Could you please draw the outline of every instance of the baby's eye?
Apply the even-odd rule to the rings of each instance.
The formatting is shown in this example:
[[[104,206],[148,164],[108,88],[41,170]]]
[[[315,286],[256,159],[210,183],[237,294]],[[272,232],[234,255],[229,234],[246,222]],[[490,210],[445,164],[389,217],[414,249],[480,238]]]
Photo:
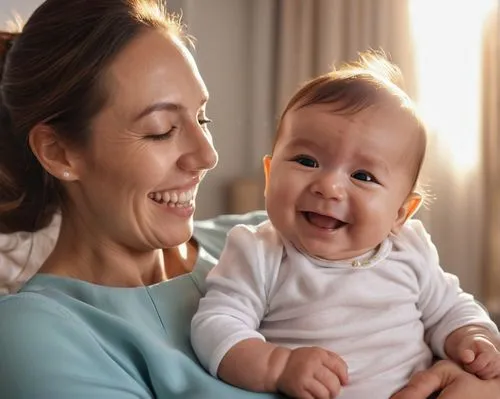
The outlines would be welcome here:
[[[369,173],[369,172],[361,170],[362,171],[357,171],[352,174],[351,177],[358,180],[368,182],[372,182],[376,183],[377,181],[374,176]]]
[[[306,167],[311,168],[315,168],[319,167],[319,165],[317,161],[311,157],[309,156],[304,155],[300,155],[294,158],[293,157],[293,161],[298,163]]]

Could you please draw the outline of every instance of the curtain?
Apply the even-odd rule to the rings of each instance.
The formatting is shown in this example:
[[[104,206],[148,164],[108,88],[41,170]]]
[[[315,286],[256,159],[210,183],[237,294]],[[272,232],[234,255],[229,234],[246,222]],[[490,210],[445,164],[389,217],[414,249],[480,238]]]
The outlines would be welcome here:
[[[496,318],[498,324],[500,321],[500,114],[500,8],[497,2],[496,7],[491,13],[486,25],[484,40],[483,55],[483,133],[482,137],[483,165],[485,195],[484,206],[485,211],[484,240],[483,286],[485,302]]]
[[[494,259],[495,245],[494,226],[499,224],[493,220],[495,203],[493,191],[498,174],[498,165],[494,165],[498,149],[498,73],[496,61],[494,22],[496,16],[492,9],[494,3],[490,0],[479,0],[474,3],[449,0],[412,0],[410,4],[413,42],[411,48],[414,53],[417,94],[415,98],[429,130],[427,157],[424,167],[422,180],[430,193],[431,202],[417,216],[423,220],[439,251],[441,263],[446,270],[459,276],[462,287],[486,303],[491,310],[489,295],[498,287],[498,257]],[[485,35],[484,31],[488,15],[490,19],[489,33]],[[446,19],[446,29],[442,28]]]
[[[301,83],[317,75],[330,71],[333,66],[348,61],[356,60],[360,51],[382,48],[392,60],[400,66],[406,78],[406,88],[411,94],[413,90],[413,61],[407,47],[410,39],[408,4],[407,0],[280,0],[278,4],[278,34],[276,87],[277,95],[276,111],[282,110],[288,99]]]

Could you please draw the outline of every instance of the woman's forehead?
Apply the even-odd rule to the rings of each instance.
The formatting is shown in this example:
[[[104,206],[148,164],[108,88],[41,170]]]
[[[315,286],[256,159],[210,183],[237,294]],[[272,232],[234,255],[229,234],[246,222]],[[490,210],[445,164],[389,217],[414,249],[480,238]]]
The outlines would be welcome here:
[[[157,102],[164,101],[173,102],[181,105],[187,109],[198,106],[209,95],[193,58],[187,49],[176,39],[163,32],[154,30],[148,30],[143,33],[122,50],[112,64],[106,77],[108,90],[110,90],[110,102],[131,113]]]

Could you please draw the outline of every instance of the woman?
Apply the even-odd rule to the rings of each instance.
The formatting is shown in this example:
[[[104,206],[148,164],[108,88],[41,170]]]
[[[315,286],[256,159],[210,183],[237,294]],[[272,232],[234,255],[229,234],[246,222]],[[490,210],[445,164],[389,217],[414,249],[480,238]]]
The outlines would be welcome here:
[[[61,209],[60,232],[54,248],[39,271],[17,294],[0,298],[0,393],[6,398],[176,398],[269,398],[273,395],[247,393],[208,376],[198,364],[189,345],[189,324],[203,289],[204,275],[215,262],[225,238],[225,233],[235,222],[259,223],[266,215],[250,215],[248,220],[223,217],[197,225],[193,241],[193,214],[197,188],[207,171],[215,166],[217,158],[207,126],[206,103],[209,96],[195,63],[182,41],[184,37],[179,23],[165,16],[152,0],[48,0],[31,16],[21,35],[12,42],[6,39],[2,58],[0,150],[0,228],[2,233],[35,232],[48,226],[57,209]],[[483,398],[500,393],[500,387],[474,380]],[[434,379],[423,377],[425,384]],[[34,251],[46,248],[33,246]]]

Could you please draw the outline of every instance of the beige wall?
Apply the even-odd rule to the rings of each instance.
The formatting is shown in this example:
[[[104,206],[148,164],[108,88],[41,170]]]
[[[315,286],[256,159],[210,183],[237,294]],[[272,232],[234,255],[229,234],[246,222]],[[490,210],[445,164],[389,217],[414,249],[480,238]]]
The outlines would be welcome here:
[[[213,0],[207,1],[185,0],[178,1],[191,34],[196,38],[196,48],[194,54],[210,93],[211,99],[208,105],[208,116],[215,122],[210,126],[219,155],[219,166],[208,175],[200,190],[200,197],[197,203],[197,219],[225,212],[227,208],[228,185],[238,176],[248,172],[250,148],[246,140],[249,134],[248,128],[250,99],[247,94],[250,88],[248,79],[250,63],[248,47],[250,26],[249,15],[249,2],[245,0]]]
[[[5,30],[6,22],[13,19],[13,11],[17,12],[25,21],[29,16],[42,1],[40,0],[0,0],[0,27]]]

